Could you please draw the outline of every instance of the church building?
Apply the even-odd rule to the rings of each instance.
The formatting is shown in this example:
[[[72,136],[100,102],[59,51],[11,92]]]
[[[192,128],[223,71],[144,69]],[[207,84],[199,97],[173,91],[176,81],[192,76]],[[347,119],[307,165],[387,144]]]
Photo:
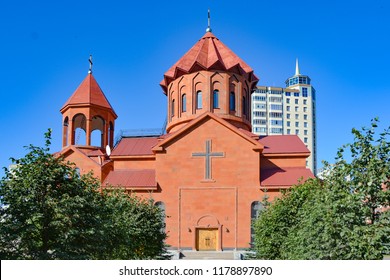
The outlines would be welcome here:
[[[167,236],[166,242],[172,249],[185,250],[237,250],[248,248],[253,240],[252,221],[262,207],[261,201],[266,194],[271,201],[284,189],[289,188],[300,180],[314,176],[306,166],[306,158],[311,154],[302,141],[295,135],[258,136],[251,132],[251,96],[259,80],[250,67],[216,37],[209,27],[203,37],[165,73],[160,84],[167,99],[167,125],[165,134],[151,136],[123,137],[114,145],[114,136],[116,113],[95,79],[91,71],[60,110],[63,124],[62,149],[60,153],[68,160],[75,163],[82,174],[92,171],[101,182],[102,187],[119,187],[147,199],[152,198],[157,205],[164,210]],[[78,144],[76,129],[85,131],[85,144]],[[97,132],[101,139],[99,144],[92,143],[92,135]]]

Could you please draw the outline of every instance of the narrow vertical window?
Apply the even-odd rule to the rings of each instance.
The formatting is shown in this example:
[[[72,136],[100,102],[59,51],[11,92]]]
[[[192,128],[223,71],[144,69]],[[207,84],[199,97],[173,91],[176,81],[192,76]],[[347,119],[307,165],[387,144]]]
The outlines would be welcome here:
[[[215,108],[219,108],[219,92],[218,90],[214,90],[213,95],[213,106],[214,110]]]
[[[175,101],[173,98],[171,106],[171,116],[173,117],[174,116],[175,106]]]
[[[196,96],[196,109],[202,109],[202,93],[201,91],[197,91]]]
[[[251,205],[251,246],[255,245],[254,244],[255,234],[255,227],[254,229],[255,222],[258,218],[262,210],[263,212],[264,208],[264,207],[261,202],[257,201],[253,201]]]
[[[75,173],[77,178],[80,178],[80,173],[81,175],[80,170],[80,168],[76,167],[75,169]]]
[[[155,206],[159,208],[161,215],[163,225],[162,223],[163,228],[162,226],[161,231],[163,233],[165,233],[166,229],[166,210],[165,203],[161,201],[159,201],[155,203]]]
[[[182,97],[182,106],[181,109],[182,107],[182,112],[186,112],[186,94],[183,94]]]
[[[246,97],[244,96],[242,100],[242,111],[243,115],[246,115],[247,114],[247,110]]]
[[[229,103],[229,107],[230,111],[235,111],[236,106],[235,101],[235,93],[233,92],[230,93]]]
[[[68,146],[68,133],[69,123],[69,119],[70,118],[66,117],[63,123],[63,147]]]

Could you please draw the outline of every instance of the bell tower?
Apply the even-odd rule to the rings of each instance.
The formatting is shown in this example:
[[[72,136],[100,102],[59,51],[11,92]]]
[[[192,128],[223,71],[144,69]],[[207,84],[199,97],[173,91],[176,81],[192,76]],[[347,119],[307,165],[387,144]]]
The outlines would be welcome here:
[[[82,82],[76,90],[63,106],[60,111],[62,115],[63,128],[62,137],[62,148],[72,145],[76,145],[103,148],[107,146],[113,147],[114,143],[114,126],[117,116],[115,112],[106,97],[92,74],[92,56],[89,60],[90,65],[87,77]],[[81,135],[83,136],[80,142]]]

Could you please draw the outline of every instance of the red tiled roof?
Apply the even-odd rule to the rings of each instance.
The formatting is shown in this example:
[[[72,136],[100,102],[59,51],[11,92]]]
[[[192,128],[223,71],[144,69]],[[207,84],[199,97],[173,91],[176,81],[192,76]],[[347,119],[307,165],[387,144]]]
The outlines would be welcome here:
[[[149,169],[134,170],[130,170],[126,169],[127,170],[115,170],[110,172],[104,181],[103,184],[104,187],[111,186],[115,187],[120,186],[127,188],[155,189],[157,188],[156,178],[155,174],[155,170]]]
[[[113,110],[113,109],[97,82],[90,72],[87,76],[72,95],[67,101],[62,108],[61,111],[66,107],[70,105],[87,105],[89,104],[96,105],[107,108]]]
[[[158,140],[159,137],[155,136],[157,137],[140,137],[122,138],[118,145],[116,146],[112,152],[111,156],[130,156],[149,155],[153,155],[152,148],[157,144]]]
[[[87,153],[88,156],[101,156],[105,154],[99,149],[95,149],[97,150],[94,150],[90,152]]]
[[[262,187],[273,186],[291,186],[297,184],[299,179],[303,178],[303,180],[307,180],[309,178],[314,178],[314,176],[310,169],[302,167],[291,167],[289,168],[281,168],[267,169],[261,170],[261,183],[260,181]]]
[[[259,135],[253,133],[245,129],[239,128],[239,131],[244,134],[245,134],[250,137],[256,139],[260,138],[259,137]]]
[[[299,153],[310,153],[310,152],[298,136],[294,135],[271,135],[269,136],[264,136],[260,137],[259,142],[263,144],[264,146],[263,154],[278,154],[282,153],[286,154]]]
[[[206,32],[206,34],[182,57],[165,73],[163,81],[160,84],[166,94],[167,90],[167,87],[170,82],[185,74],[191,73],[202,70],[220,70],[229,71],[233,69],[238,69],[239,72],[248,74],[251,81],[258,81],[258,78],[253,74],[253,70],[231,50],[210,32]]]

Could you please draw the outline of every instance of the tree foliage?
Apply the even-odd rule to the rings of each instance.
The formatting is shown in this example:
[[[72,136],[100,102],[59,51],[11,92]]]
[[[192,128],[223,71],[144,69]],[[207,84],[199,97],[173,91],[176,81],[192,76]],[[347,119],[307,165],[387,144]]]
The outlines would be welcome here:
[[[166,234],[163,230],[164,224],[164,219],[162,211],[153,204],[153,200],[144,201],[133,195],[130,195],[120,190],[106,190],[104,193],[105,200],[109,215],[105,216],[109,219],[104,224],[105,230],[107,237],[105,241],[108,248],[102,258],[109,259],[163,259],[167,257],[166,246],[164,242],[166,238]]]
[[[325,163],[324,180],[312,179],[305,182],[286,191],[280,199],[276,199],[260,216],[255,225],[255,248],[257,257],[267,259],[383,259],[383,253],[389,250],[390,238],[390,211],[386,211],[390,203],[390,153],[389,130],[386,130],[375,140],[375,130],[378,120],[374,118],[370,128],[364,128],[360,131],[353,128],[354,142],[343,146],[338,151],[335,165]]]
[[[91,174],[80,176],[73,165],[49,153],[51,135],[50,130],[45,135],[46,143],[44,148],[29,145],[29,152],[21,159],[11,159],[15,167],[10,170],[5,169],[5,176],[0,182],[0,259],[145,259],[158,258],[165,253],[164,241],[166,236],[161,231],[163,224],[162,214],[158,208],[153,205],[152,201],[144,201],[134,196],[130,196],[121,191],[111,192],[100,192],[100,184]]]

